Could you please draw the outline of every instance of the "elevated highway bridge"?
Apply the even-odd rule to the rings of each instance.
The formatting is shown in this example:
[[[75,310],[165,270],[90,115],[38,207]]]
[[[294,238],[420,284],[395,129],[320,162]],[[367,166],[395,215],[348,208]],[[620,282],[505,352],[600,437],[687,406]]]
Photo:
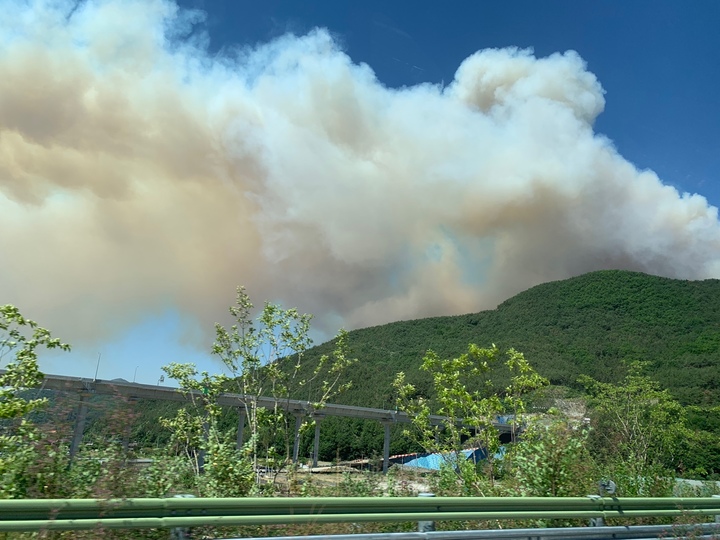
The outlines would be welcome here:
[[[132,399],[149,399],[182,402],[188,402],[202,398],[202,393],[197,391],[188,391],[177,388],[126,382],[122,380],[109,380],[93,379],[56,375],[46,375],[40,389],[77,393],[79,397],[79,403],[71,449],[71,457],[76,453],[81,443],[84,430],[87,411],[87,398],[94,395],[109,395],[120,396]],[[318,409],[311,401],[268,397],[257,397],[258,407],[269,408],[279,407],[295,417],[293,461],[298,461],[300,436],[299,432],[303,419],[310,418],[315,419],[315,433],[313,451],[313,466],[317,466],[319,450],[321,419],[327,416],[335,416],[379,421],[384,427],[383,472],[389,467],[390,427],[397,423],[410,423],[411,419],[406,413],[398,411],[328,403]],[[223,393],[218,398],[218,405],[237,408],[240,416],[238,425],[237,440],[238,448],[243,444],[243,431],[245,423],[245,403],[255,401],[256,397],[233,393]],[[513,427],[505,418],[499,418],[494,424],[502,436],[512,435]],[[443,425],[447,419],[443,416],[433,415],[429,418],[433,425]]]

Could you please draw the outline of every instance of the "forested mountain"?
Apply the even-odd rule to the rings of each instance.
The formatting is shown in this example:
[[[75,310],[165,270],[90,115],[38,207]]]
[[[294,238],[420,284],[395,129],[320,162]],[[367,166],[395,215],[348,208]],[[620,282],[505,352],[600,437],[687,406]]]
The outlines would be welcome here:
[[[443,357],[456,356],[466,351],[470,342],[488,348],[493,342],[502,349],[513,347],[522,352],[535,368],[553,383],[581,393],[577,380],[581,373],[605,382],[620,382],[624,376],[623,360],[641,360],[649,362],[647,374],[669,389],[684,404],[704,407],[688,411],[694,428],[720,434],[720,421],[715,414],[707,414],[705,407],[720,405],[720,280],[682,281],[626,271],[599,271],[566,280],[542,284],[512,297],[493,310],[464,315],[404,321],[352,331],[348,335],[352,356],[358,359],[343,376],[343,381],[352,381],[352,389],[329,401],[370,407],[395,408],[392,380],[401,370],[423,395],[432,396],[430,376],[419,369],[425,352],[430,348]],[[320,456],[325,459],[367,456],[382,452],[382,427],[377,422],[328,418],[323,421]],[[177,405],[172,403],[141,401],[136,408],[139,414],[134,426],[134,439],[142,444],[165,443],[169,434],[158,425],[158,417],[172,415]],[[308,379],[322,354],[332,354],[334,343],[328,342],[312,348],[305,354],[299,379]],[[396,427],[394,431],[391,451],[396,454],[414,449]],[[313,388],[309,385],[293,389],[292,398],[315,400],[320,382]],[[222,422],[230,429],[236,424],[236,411],[228,411]],[[498,389],[505,386],[504,372],[491,375]],[[303,443],[303,455],[307,455],[312,441],[308,434]],[[704,461],[716,463],[717,459],[711,456]]]
[[[334,401],[365,406],[392,407],[394,402],[390,384],[396,373],[403,370],[421,390],[429,391],[429,378],[418,372],[422,357],[429,348],[442,356],[459,355],[472,343],[487,347],[494,343],[501,348],[513,347],[523,352],[540,373],[556,385],[576,387],[578,375],[585,374],[602,381],[617,381],[623,376],[622,359],[650,361],[649,373],[685,404],[720,405],[720,280],[688,281],[669,279],[628,271],[598,271],[570,279],[538,285],[509,299],[495,309],[472,314],[397,322],[349,332],[349,342],[353,355],[359,360],[346,372],[354,387]],[[331,354],[333,343],[329,342],[311,349],[306,355],[304,366],[309,372],[322,354]],[[297,389],[297,398],[311,397],[312,389]]]

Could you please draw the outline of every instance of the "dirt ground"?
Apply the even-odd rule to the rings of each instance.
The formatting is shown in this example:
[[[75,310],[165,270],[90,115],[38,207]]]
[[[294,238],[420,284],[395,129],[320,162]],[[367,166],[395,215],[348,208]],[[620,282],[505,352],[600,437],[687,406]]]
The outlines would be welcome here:
[[[395,495],[410,496],[416,496],[420,493],[430,491],[427,475],[419,472],[395,469],[387,476],[379,472],[363,471],[345,466],[333,466],[329,464],[321,464],[316,468],[301,468],[291,476],[286,472],[282,472],[276,475],[272,474],[262,474],[263,481],[270,482],[274,480],[280,490],[290,495],[309,490],[320,495],[355,495],[364,494],[370,490],[374,496],[388,495],[391,487]]]

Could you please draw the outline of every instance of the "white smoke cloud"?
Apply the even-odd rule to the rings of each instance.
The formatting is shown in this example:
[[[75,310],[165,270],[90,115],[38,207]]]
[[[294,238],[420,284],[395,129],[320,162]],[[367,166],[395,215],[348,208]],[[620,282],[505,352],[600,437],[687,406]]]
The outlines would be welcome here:
[[[401,319],[481,310],[529,286],[602,268],[627,268],[679,278],[720,277],[718,211],[698,195],[680,194],[650,171],[636,171],[591,125],[606,103],[600,84],[574,51],[537,59],[528,51],[509,49],[480,51],[463,62],[447,89],[432,84],[390,90],[378,82],[369,66],[354,64],[324,29],[302,37],[286,36],[264,45],[216,58],[206,53],[203,36],[185,37],[198,16],[164,0],[99,0],[80,3],[6,0],[0,30],[0,303],[14,303],[70,342],[107,339],[145,317],[174,307],[209,330],[232,300],[236,284],[245,284],[253,298],[278,300],[316,314],[323,321],[355,327]]]

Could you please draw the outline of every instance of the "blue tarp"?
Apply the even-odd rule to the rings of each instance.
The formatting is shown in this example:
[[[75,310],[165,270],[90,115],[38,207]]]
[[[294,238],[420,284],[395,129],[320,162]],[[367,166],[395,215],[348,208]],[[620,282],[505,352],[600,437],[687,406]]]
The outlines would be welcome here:
[[[400,456],[395,456],[390,458],[391,463],[398,463],[408,467],[413,467],[434,470],[439,470],[442,464],[446,462],[454,462],[458,459],[455,452],[445,454],[436,453],[430,454],[411,454]],[[472,460],[476,463],[484,459],[487,454],[485,450],[480,448],[475,448],[461,451],[462,459]],[[503,445],[498,453],[494,454],[496,459],[502,459],[505,453],[505,448]]]

